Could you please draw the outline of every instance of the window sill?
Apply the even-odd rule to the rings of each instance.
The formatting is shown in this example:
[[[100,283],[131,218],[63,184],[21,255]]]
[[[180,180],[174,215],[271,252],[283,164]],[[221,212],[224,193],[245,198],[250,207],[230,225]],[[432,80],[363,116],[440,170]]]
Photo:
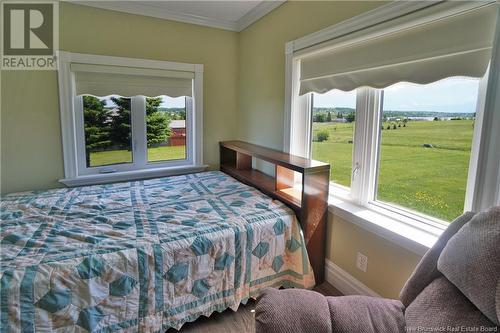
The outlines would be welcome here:
[[[74,178],[61,179],[60,182],[69,187],[77,186],[101,184],[115,182],[130,181],[148,178],[152,178],[170,176],[205,171],[208,167],[208,165],[186,165],[184,166],[162,168],[158,168],[139,170],[120,172],[105,174],[87,175]]]
[[[416,254],[421,255],[425,254],[429,248],[433,246],[444,229],[413,220],[407,217],[396,217],[396,214],[384,213],[371,208],[362,206],[354,203],[342,195],[341,197],[337,196],[330,196],[329,201],[329,210],[332,214],[341,218],[346,221],[354,224],[383,238]]]

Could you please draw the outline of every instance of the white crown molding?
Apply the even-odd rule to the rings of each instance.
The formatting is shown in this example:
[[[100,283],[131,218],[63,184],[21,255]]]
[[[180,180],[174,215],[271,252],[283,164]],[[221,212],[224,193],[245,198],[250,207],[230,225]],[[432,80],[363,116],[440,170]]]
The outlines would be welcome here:
[[[251,10],[237,21],[237,32],[241,31],[245,29],[266,15],[273,10],[277,8],[286,2],[286,0],[274,0],[272,1],[264,1],[260,3]]]
[[[215,19],[207,17],[166,10],[161,7],[148,4],[143,4],[139,1],[112,1],[66,0],[69,2],[81,5],[89,6],[103,9],[129,13],[134,14],[187,23],[221,29],[238,32],[243,30],[285,2],[284,0],[276,1],[264,1],[260,3],[237,21]]]
[[[359,295],[377,297],[381,297],[381,296],[358,280],[341,268],[328,259],[325,259],[325,280],[338,290],[344,295]]]

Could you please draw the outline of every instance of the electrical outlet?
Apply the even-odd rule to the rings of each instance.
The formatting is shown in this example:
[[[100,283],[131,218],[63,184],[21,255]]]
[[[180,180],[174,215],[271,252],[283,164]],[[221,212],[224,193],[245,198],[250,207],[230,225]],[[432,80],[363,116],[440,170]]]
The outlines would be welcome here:
[[[360,270],[364,272],[366,272],[367,268],[368,258],[367,256],[359,252],[357,254],[356,267]]]

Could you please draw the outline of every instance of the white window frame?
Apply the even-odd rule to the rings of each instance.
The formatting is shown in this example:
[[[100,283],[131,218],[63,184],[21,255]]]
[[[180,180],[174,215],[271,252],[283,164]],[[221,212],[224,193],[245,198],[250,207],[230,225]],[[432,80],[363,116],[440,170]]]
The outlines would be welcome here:
[[[430,2],[394,2],[328,28],[287,43],[285,47],[285,95],[284,130],[284,151],[306,157],[311,157],[311,150],[305,142],[311,138],[311,93],[299,97],[300,58],[322,49],[320,46],[333,47],[337,44],[350,42],[349,35],[357,41],[370,39],[395,30],[436,19],[436,15],[429,18],[421,18],[417,21],[405,21],[401,18],[407,14],[434,4]],[[376,230],[388,228],[389,222],[383,227],[379,220],[388,218],[394,222],[401,222],[415,227],[418,232],[424,231],[435,239],[449,225],[440,220],[393,205],[375,201],[379,142],[380,138],[380,90],[362,87],[357,89],[356,118],[354,138],[353,163],[353,176],[350,189],[331,182],[330,210],[354,221],[363,221],[358,224],[364,227],[370,222],[377,225]],[[477,113],[464,210],[478,211],[500,204],[500,151],[497,146],[500,141],[500,112],[482,112],[482,110],[498,110],[500,106],[500,88],[499,75],[487,75],[481,80]],[[490,66],[490,73],[500,73],[500,10],[499,10]],[[446,16],[479,6],[483,6],[485,2],[457,2],[450,3],[446,12],[436,14]],[[406,230],[400,235],[409,239],[414,237],[404,227],[395,229],[391,226],[392,233]],[[379,28],[377,24],[390,21],[395,18],[399,18],[394,26]],[[432,245],[426,237],[420,237],[427,247]],[[387,230],[380,233],[386,235]],[[402,245],[408,244],[405,240]]]
[[[61,51],[58,54],[58,63],[59,97],[65,178],[59,181],[66,185],[73,186],[113,182],[165,176],[185,173],[203,171],[207,166],[203,164],[203,65],[141,59],[73,53]],[[75,75],[71,70],[71,63],[95,65],[107,65],[151,69],[172,70],[190,72],[194,73],[192,97],[186,97],[186,159],[178,160],[148,162],[147,158],[145,96],[133,96],[131,100],[132,162],[94,167],[86,166],[83,109],[83,98],[75,94]]]

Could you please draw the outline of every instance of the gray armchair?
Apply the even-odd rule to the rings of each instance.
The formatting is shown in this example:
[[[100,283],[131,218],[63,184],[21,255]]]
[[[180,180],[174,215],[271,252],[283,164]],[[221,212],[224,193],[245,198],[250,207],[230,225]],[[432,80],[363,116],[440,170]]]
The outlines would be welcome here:
[[[337,332],[361,333],[376,332],[390,333],[395,332],[500,332],[500,207],[496,207],[478,214],[466,213],[454,221],[441,236],[437,242],[424,256],[403,288],[399,300],[395,300],[361,296],[326,297],[313,291],[296,289],[279,290],[270,288],[263,291],[256,304],[256,333],[265,333],[312,332],[316,333]]]

